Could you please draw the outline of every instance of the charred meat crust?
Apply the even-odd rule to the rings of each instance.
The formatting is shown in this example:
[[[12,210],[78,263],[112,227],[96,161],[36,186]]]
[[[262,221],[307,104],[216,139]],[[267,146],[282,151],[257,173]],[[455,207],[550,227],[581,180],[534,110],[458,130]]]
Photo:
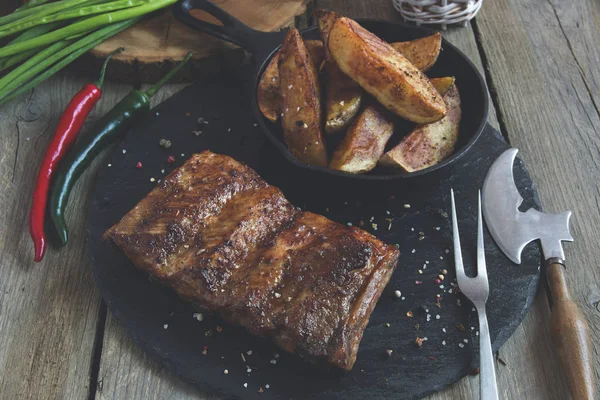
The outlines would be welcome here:
[[[206,310],[218,312],[231,323],[243,326],[253,334],[270,337],[282,348],[312,361],[324,361],[345,371],[352,368],[363,332],[375,305],[395,268],[399,254],[396,247],[387,245],[362,230],[336,223],[316,214],[301,211],[289,203],[278,189],[265,183],[253,170],[225,156],[204,152],[193,156],[180,168],[174,171],[158,186],[104,235],[118,245],[139,269],[149,272],[174,289],[183,298],[193,302]]]

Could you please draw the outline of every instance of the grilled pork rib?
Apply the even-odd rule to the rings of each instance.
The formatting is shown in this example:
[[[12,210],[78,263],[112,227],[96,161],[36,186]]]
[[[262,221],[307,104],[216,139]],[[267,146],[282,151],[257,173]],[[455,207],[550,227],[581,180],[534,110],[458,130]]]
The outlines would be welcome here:
[[[219,312],[227,321],[244,327],[254,334],[271,337],[281,348],[310,360],[326,360],[329,364],[349,371],[355,362],[359,344],[370,315],[396,265],[399,253],[396,247],[387,245],[362,230],[336,223],[316,214],[302,211],[290,204],[279,190],[263,181],[252,169],[228,157],[206,151],[191,157],[182,167],[173,172],[106,233],[124,252],[139,269],[149,272],[171,287],[183,298],[193,302],[206,310]]]

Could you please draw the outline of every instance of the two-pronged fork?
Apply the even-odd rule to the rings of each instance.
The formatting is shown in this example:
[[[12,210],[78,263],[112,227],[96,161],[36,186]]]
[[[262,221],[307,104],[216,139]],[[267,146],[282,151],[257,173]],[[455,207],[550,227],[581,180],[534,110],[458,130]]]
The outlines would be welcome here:
[[[483,238],[482,216],[481,207],[481,195],[479,192],[477,255],[477,276],[472,278],[468,277],[465,273],[464,268],[458,228],[454,195],[453,189],[451,192],[453,233],[455,265],[458,284],[461,291],[474,305],[477,311],[479,322],[480,354],[480,400],[498,400],[498,393],[495,373],[495,369],[488,324],[485,308],[485,304],[489,294],[489,286],[485,258]]]

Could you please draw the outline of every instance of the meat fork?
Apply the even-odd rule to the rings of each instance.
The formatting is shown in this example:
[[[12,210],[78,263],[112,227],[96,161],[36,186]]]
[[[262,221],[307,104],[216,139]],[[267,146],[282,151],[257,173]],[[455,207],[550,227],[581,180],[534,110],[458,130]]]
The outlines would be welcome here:
[[[478,228],[477,251],[477,277],[471,278],[465,274],[462,256],[455,205],[454,193],[451,188],[452,215],[453,231],[454,253],[456,273],[459,288],[464,295],[474,304],[478,314],[479,323],[480,355],[480,400],[498,400],[498,393],[496,380],[495,369],[488,324],[485,308],[485,304],[489,294],[489,288],[484,249],[481,204],[481,194],[479,191],[478,208]]]

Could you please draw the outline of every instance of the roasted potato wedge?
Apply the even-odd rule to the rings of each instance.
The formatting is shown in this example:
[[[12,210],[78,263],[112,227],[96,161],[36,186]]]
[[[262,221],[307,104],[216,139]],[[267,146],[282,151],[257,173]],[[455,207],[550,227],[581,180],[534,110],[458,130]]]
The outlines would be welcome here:
[[[327,45],[328,41],[329,33],[334,24],[338,19],[342,17],[341,15],[334,12],[322,9],[317,9],[314,13],[317,20],[321,38],[324,45],[325,51],[325,58],[330,62],[334,63],[334,60],[328,50],[328,46]]]
[[[424,73],[411,64],[406,58],[387,43],[368,31],[352,20],[342,17],[335,22],[328,36],[328,49],[341,70],[355,81],[366,91],[371,94],[383,105],[395,114],[416,123],[429,123],[437,121],[443,118],[446,112],[446,107],[441,95],[437,92]]]
[[[340,132],[347,128],[347,127],[359,111],[363,92],[362,88],[355,82],[341,71],[338,66],[334,63],[326,61],[326,67],[327,80],[325,86],[325,132],[329,134]]]
[[[440,95],[444,96],[452,86],[454,86],[455,82],[455,78],[453,77],[442,77],[440,78],[431,78],[430,80],[433,85]]]
[[[329,166],[332,169],[343,171],[350,173],[357,174],[367,172],[375,168],[384,151],[386,145],[393,132],[394,126],[394,117],[391,113],[378,103],[369,104],[354,121],[347,131],[346,135],[335,151]]]
[[[438,32],[433,35],[409,41],[392,43],[391,45],[395,50],[399,52],[415,66],[422,71],[426,71],[434,65],[439,55],[441,47],[441,34]]]
[[[257,90],[257,99],[260,111],[263,115],[273,123],[278,119],[280,112],[280,103],[279,72],[278,65],[280,52],[278,51],[272,58],[262,75]],[[322,42],[318,40],[306,40],[305,45],[312,58],[315,65],[317,66],[321,65],[325,58],[325,50]]]
[[[322,41],[318,40],[305,40],[305,45],[311,57],[316,68],[318,69],[325,59],[325,49]]]
[[[291,29],[285,37],[281,50],[279,62],[279,69],[281,102],[280,106],[284,136],[291,153],[299,160],[307,164],[326,167],[328,163],[328,159],[321,129],[322,112],[321,108],[320,89],[317,70],[297,29]]]
[[[442,120],[432,123],[418,126],[395,147],[384,155],[379,162],[381,166],[401,168],[408,172],[418,171],[435,165],[450,155],[453,151],[457,141],[461,116],[461,107],[460,96],[456,85],[452,85],[443,97],[447,107],[447,114]]]
[[[281,100],[280,96],[279,79],[279,51],[272,58],[261,77],[257,90],[257,99],[259,108],[264,117],[273,122],[277,120],[280,113],[280,104]]]

